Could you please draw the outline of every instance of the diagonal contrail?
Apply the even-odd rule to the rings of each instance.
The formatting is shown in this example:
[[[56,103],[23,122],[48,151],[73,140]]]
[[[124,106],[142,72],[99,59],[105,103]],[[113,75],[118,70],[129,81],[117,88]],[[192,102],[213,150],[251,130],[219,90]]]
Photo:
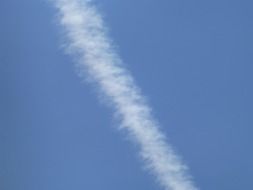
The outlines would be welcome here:
[[[150,108],[144,99],[140,91],[129,72],[125,69],[119,56],[114,49],[111,41],[106,33],[106,29],[102,17],[89,0],[52,0],[56,7],[59,13],[59,20],[65,31],[68,43],[67,48],[77,57],[81,69],[88,71],[90,77],[94,80],[115,110],[116,114],[121,118],[121,128],[126,129],[134,141],[139,145],[141,155],[146,165],[154,175],[162,186],[167,190],[197,190],[187,172],[187,168],[174,152],[170,145],[167,144],[164,136],[160,131],[158,126],[155,120],[151,114]]]

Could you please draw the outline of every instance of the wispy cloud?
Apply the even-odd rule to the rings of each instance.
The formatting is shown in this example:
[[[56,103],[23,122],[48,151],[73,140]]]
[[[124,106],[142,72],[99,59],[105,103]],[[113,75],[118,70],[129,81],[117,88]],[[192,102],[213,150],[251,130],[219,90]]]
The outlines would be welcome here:
[[[139,145],[141,155],[145,164],[154,175],[162,186],[167,190],[197,190],[187,172],[187,168],[167,143],[163,133],[161,133],[157,124],[151,113],[151,109],[145,101],[140,91],[129,72],[125,69],[119,56],[116,52],[112,44],[111,40],[106,33],[106,28],[102,18],[94,5],[89,0],[51,0],[56,6],[59,13],[59,20],[66,33],[67,47],[77,59],[81,69],[85,69],[89,75],[96,83],[109,102],[113,107],[121,122],[120,127],[126,130],[135,142]]]

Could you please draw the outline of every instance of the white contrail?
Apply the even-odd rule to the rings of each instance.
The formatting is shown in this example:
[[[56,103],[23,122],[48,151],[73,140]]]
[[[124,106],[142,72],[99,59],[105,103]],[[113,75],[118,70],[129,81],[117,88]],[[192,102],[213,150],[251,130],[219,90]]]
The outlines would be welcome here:
[[[141,155],[146,165],[154,175],[162,186],[167,190],[197,190],[187,172],[187,168],[180,160],[171,147],[167,144],[164,136],[160,131],[158,125],[151,115],[151,111],[144,99],[138,87],[136,86],[132,77],[124,67],[120,58],[114,49],[111,41],[107,35],[103,19],[94,6],[90,2],[90,0],[52,0],[58,10],[60,22],[64,29],[68,40],[67,47],[78,59],[80,68],[87,70],[89,75],[97,84],[102,92],[107,98],[109,102],[115,109],[116,114],[121,118],[121,127],[127,130],[134,141],[139,145],[140,149]]]

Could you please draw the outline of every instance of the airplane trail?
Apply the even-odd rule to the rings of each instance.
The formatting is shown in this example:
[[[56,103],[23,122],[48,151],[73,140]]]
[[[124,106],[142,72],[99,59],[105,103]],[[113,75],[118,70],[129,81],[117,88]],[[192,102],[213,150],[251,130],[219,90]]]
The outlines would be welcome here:
[[[146,166],[155,177],[163,188],[167,190],[197,190],[191,178],[187,172],[187,168],[176,154],[173,149],[166,141],[165,135],[161,132],[157,123],[151,113],[151,109],[146,102],[140,90],[136,85],[131,75],[124,67],[122,61],[116,51],[110,38],[108,37],[105,24],[102,17],[94,5],[91,0],[51,0],[57,9],[59,21],[64,30],[66,37],[67,47],[78,61],[83,78],[86,72],[93,80],[114,110],[116,114],[120,119],[120,128],[125,129],[133,141],[139,146],[140,154]]]

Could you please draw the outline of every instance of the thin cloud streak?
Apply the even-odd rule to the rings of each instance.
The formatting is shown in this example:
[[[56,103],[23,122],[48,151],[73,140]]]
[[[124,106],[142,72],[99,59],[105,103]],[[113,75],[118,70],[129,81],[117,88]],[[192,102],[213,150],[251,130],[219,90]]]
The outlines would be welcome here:
[[[140,153],[146,166],[154,175],[162,186],[167,190],[197,190],[187,172],[187,167],[183,164],[179,158],[174,152],[170,145],[167,144],[164,134],[160,131],[158,126],[151,113],[151,109],[145,101],[140,91],[129,72],[125,69],[119,56],[115,50],[111,41],[107,34],[105,25],[101,16],[94,5],[89,0],[52,0],[58,11],[59,20],[64,29],[66,35],[67,47],[77,59],[81,70],[85,70],[97,85],[110,104],[115,109],[115,113],[120,117],[120,128],[126,129],[129,135],[140,148]]]

